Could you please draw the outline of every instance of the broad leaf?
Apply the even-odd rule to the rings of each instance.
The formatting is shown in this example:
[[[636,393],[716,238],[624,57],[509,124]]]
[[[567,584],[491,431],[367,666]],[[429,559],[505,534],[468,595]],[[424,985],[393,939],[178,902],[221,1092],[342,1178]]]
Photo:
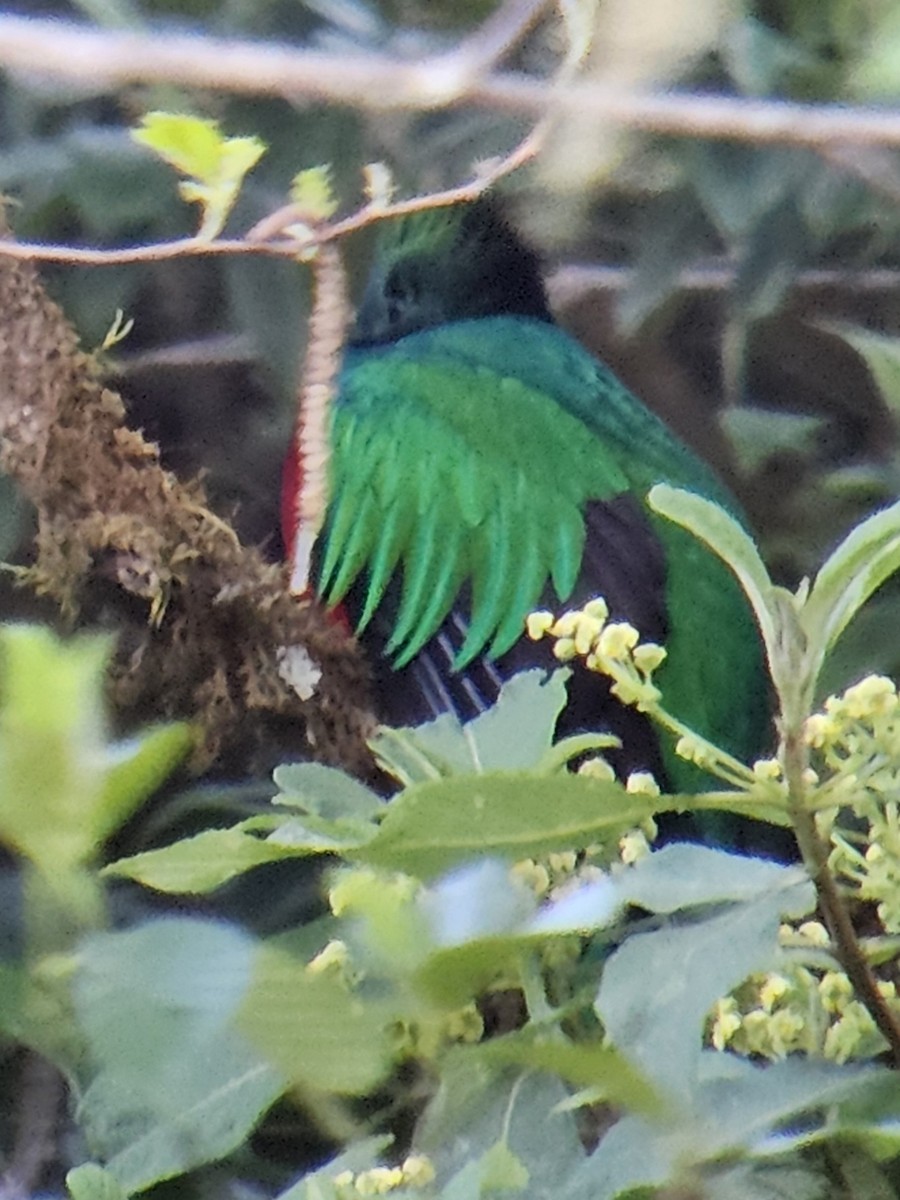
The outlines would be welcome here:
[[[299,763],[279,766],[272,775],[280,793],[273,799],[275,803],[298,808],[331,821],[341,818],[354,818],[367,821],[380,815],[386,803],[378,794],[342,771],[316,763]]]
[[[122,824],[187,751],[191,739],[185,726],[163,726],[141,738],[117,745],[108,743],[104,707],[104,676],[109,644],[105,638],[82,637],[63,643],[48,629],[23,625],[7,627],[0,636],[4,684],[0,715],[0,773],[3,779],[3,804],[0,808],[0,840],[30,859],[51,879],[59,879],[95,858],[103,841]]]
[[[611,1041],[673,1099],[690,1094],[695,1084],[705,1020],[714,1003],[753,973],[772,967],[778,958],[777,931],[783,915],[798,916],[810,911],[814,902],[811,886],[807,882],[728,907],[725,911],[689,924],[680,924],[629,937],[606,963],[595,1006]]]
[[[518,673],[505,683],[494,706],[463,726],[452,714],[445,714],[428,723],[412,728],[382,730],[370,741],[373,750],[387,770],[406,785],[453,774],[480,774],[493,770],[520,770],[537,766],[552,745],[557,719],[567,700],[565,683],[571,672],[559,669],[550,674],[536,669]]]
[[[824,563],[818,574],[802,614],[802,622],[819,663],[833,646],[855,614],[884,581],[900,568],[900,501],[858,524]]]
[[[692,493],[663,484],[657,484],[648,493],[648,504],[658,513],[682,526],[707,543],[711,548],[735,573],[750,600],[771,660],[777,644],[778,622],[772,606],[772,584],[765,566],[753,541],[735,519],[714,503]]]
[[[92,1146],[127,1192],[138,1191],[225,1155],[238,1146],[285,1087],[284,1077],[235,1030],[235,1018],[251,983],[256,946],[251,937],[221,923],[196,919],[164,918],[128,932],[93,936],[83,947],[74,992],[77,1013],[99,1071],[86,1090],[78,1114]]]
[[[900,338],[890,336],[840,322],[821,322],[822,327],[835,334],[852,347],[866,363],[882,397],[893,413],[900,415]]]
[[[184,199],[201,204],[203,215],[198,236],[209,241],[220,233],[236,199],[245,175],[256,163],[265,151],[265,145],[256,137],[226,137],[220,132],[217,121],[164,112],[151,112],[143,118],[142,127],[131,132],[135,140],[153,150],[188,179],[180,184],[179,190]]]
[[[128,878],[161,892],[180,894],[186,893],[203,894],[214,890],[235,877],[257,866],[282,859],[290,852],[282,846],[243,832],[240,828],[208,830],[165,847],[118,860],[104,868],[102,875]]]
[[[67,1172],[66,1185],[72,1200],[128,1200],[128,1195],[114,1174],[95,1163],[85,1163]]]
[[[675,843],[649,855],[627,870],[584,885],[543,908],[525,928],[528,933],[548,934],[583,933],[608,926],[630,905],[658,913],[670,913],[698,906],[750,900],[807,884],[807,877],[802,868],[784,866],[761,859],[733,854],[690,843]]]
[[[581,849],[593,843],[612,841],[662,807],[659,798],[628,794],[621,785],[577,775],[562,775],[543,778],[528,773],[509,772],[477,777],[450,778],[414,785],[392,801],[378,832],[372,840],[352,855],[359,860],[429,879],[472,857],[486,855],[515,860],[560,850]]]
[[[450,1054],[441,1075],[441,1088],[430,1104],[419,1127],[413,1149],[430,1155],[442,1186],[441,1198],[481,1198],[486,1167],[502,1167],[501,1156],[514,1173],[505,1177],[507,1188],[527,1171],[527,1200],[557,1200],[560,1181],[573,1164],[584,1156],[573,1114],[557,1110],[567,1097],[566,1089],[559,1080],[540,1072],[521,1073],[494,1066],[463,1050]],[[494,1147],[503,1143],[515,1160],[504,1157]],[[497,1178],[491,1169],[488,1178]]]
[[[489,1041],[471,1050],[472,1057],[483,1055],[488,1061],[535,1068],[556,1075],[577,1088],[590,1088],[609,1103],[651,1115],[659,1115],[665,1110],[659,1096],[647,1079],[629,1063],[627,1059],[612,1047],[596,1044],[574,1043],[561,1036],[542,1037],[527,1028]]]
[[[344,1190],[339,1191],[333,1182],[338,1176],[348,1171],[355,1174],[367,1170],[380,1164],[383,1152],[390,1146],[392,1139],[389,1135],[380,1135],[355,1141],[345,1151],[316,1170],[305,1175],[285,1191],[279,1194],[276,1200],[343,1200]]]
[[[311,974],[303,963],[273,949],[258,950],[253,966],[252,977],[237,1020],[238,1029],[289,1079],[316,1089],[346,1094],[359,1094],[374,1087],[387,1070],[393,1043],[388,1028],[391,1014],[385,1007],[365,1003],[338,980]]]

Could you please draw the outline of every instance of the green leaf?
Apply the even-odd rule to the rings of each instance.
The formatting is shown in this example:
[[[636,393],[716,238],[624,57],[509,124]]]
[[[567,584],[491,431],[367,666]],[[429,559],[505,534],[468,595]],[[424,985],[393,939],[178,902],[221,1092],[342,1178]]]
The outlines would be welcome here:
[[[154,111],[143,116],[140,128],[132,130],[132,136],[135,141],[151,149],[183,175],[208,180],[214,177],[219,165],[225,140],[220,132],[218,122],[186,115]]]
[[[350,868],[335,873],[331,880],[330,898],[333,909],[341,918],[359,918],[348,930],[348,935],[358,946],[358,956],[373,967],[373,974],[388,974],[393,979],[416,970],[434,947],[425,915],[416,901],[416,886],[414,881],[406,877],[366,869]]]
[[[433,1160],[439,1180],[448,1179],[441,1192],[441,1200],[480,1200],[483,1166],[488,1168],[488,1179],[497,1179],[492,1167],[502,1166],[506,1156],[496,1156],[495,1145],[503,1143],[528,1175],[527,1200],[556,1200],[561,1182],[573,1163],[584,1158],[573,1114],[558,1110],[568,1094],[561,1081],[541,1072],[520,1073],[498,1068],[469,1050],[451,1051],[442,1067],[440,1088],[419,1125],[414,1150],[427,1154]],[[506,1158],[512,1173],[501,1170],[501,1178],[523,1178],[522,1170]]]
[[[239,826],[231,829],[208,830],[165,847],[118,860],[103,869],[101,875],[128,878],[161,892],[202,894],[212,891],[237,876],[259,865],[285,858],[289,853],[282,844],[275,844],[243,832]]]
[[[779,1184],[801,1182],[772,1170],[769,1181],[776,1191],[748,1189],[731,1190],[741,1177],[730,1181],[721,1169],[740,1155],[762,1166],[795,1166],[789,1151],[807,1148],[822,1137],[841,1136],[841,1126],[833,1105],[864,1094],[877,1078],[876,1068],[842,1067],[797,1057],[761,1067],[735,1056],[706,1051],[701,1055],[698,1085],[682,1096],[669,1121],[651,1123],[640,1117],[627,1116],[608,1131],[593,1154],[577,1166],[559,1192],[560,1200],[609,1200],[645,1189],[677,1186],[679,1180],[696,1178],[697,1168],[704,1169],[710,1197],[766,1198],[796,1194],[777,1190]],[[785,1129],[785,1123],[800,1116],[800,1129]],[[754,1180],[761,1188],[767,1179],[761,1174]]]
[[[128,1200],[128,1195],[114,1174],[95,1163],[85,1163],[69,1171],[66,1176],[66,1185],[72,1200]]]
[[[699,906],[747,900],[808,883],[806,873],[801,867],[786,867],[773,862],[729,853],[690,843],[675,843],[645,857],[628,870],[584,886],[545,906],[526,927],[527,933],[546,934],[585,933],[608,925],[629,905],[664,914]]]
[[[542,670],[521,671],[505,683],[494,706],[463,726],[452,714],[445,714],[428,723],[412,728],[381,730],[369,743],[386,770],[407,785],[449,775],[480,774],[492,770],[515,770],[537,767],[552,745],[556,722],[567,701],[566,682],[572,672],[565,669],[555,671],[549,676]]]
[[[151,729],[130,740],[113,745],[108,752],[109,766],[101,793],[97,798],[94,822],[94,836],[99,840],[105,840],[129,819],[141,803],[161,785],[188,753],[194,741],[190,725],[173,723]]]
[[[519,934],[486,936],[472,939],[460,945],[435,950],[424,959],[416,971],[413,980],[420,995],[432,1006],[446,1010],[457,1010],[476,1000],[493,986],[499,978],[514,979],[518,977],[523,955],[530,952],[533,943]]]
[[[430,936],[427,942],[419,938],[419,946],[424,949],[435,948],[421,962],[415,973],[415,984],[432,1004],[452,1009],[459,1008],[481,995],[501,974],[516,978],[521,955],[531,951],[531,945],[519,935],[537,906],[536,897],[525,885],[510,877],[508,865],[493,858],[465,865],[439,880],[419,896],[417,909],[426,922]]]
[[[370,789],[336,769],[308,763],[280,766],[274,773],[275,781],[283,790],[272,802],[303,809],[308,815],[301,819],[292,818],[276,824],[266,840],[252,834],[259,824],[268,829],[275,822],[268,818],[253,818],[230,829],[208,830],[165,847],[116,861],[105,868],[103,874],[128,878],[162,892],[202,894],[213,890],[237,876],[260,865],[289,857],[353,850],[365,843],[376,831],[371,819],[385,810],[385,801]]]
[[[773,608],[771,580],[754,542],[733,517],[716,504],[692,493],[663,484],[657,484],[648,493],[648,502],[653,510],[682,526],[706,543],[735,573],[751,603],[771,660],[777,644],[778,620]]]
[[[527,1169],[522,1162],[509,1148],[506,1142],[496,1142],[481,1158],[478,1163],[481,1193],[488,1193],[498,1191],[521,1191],[527,1186],[530,1177]]]
[[[335,979],[310,974],[305,965],[278,951],[260,948],[254,960],[252,978],[237,1021],[238,1027],[257,1048],[291,1080],[319,1090],[359,1095],[379,1082],[389,1065],[392,1042],[388,1029],[390,1014],[382,1007],[365,1003]]]
[[[692,843],[674,843],[650,854],[636,863],[630,871],[622,873],[615,881],[627,903],[658,913],[670,913],[697,906],[750,900],[803,885],[809,886],[806,871],[798,866],[787,866],[763,859],[735,854]]]
[[[279,791],[273,802],[295,807],[328,820],[352,817],[366,822],[381,815],[385,807],[384,799],[357,780],[337,769],[314,763],[299,763],[279,766],[272,775]]]
[[[51,879],[59,879],[92,860],[107,837],[125,821],[189,748],[190,736],[186,726],[163,726],[143,737],[117,745],[107,744],[104,710],[104,676],[109,647],[108,639],[83,636],[64,643],[47,629],[22,625],[0,630],[0,654],[2,658],[2,701],[0,705],[0,772],[4,785],[4,802],[0,810],[0,840],[27,857]]]
[[[152,111],[143,118],[141,128],[132,131],[133,138],[154,151],[188,179],[179,186],[180,193],[186,201],[199,203],[204,210],[198,237],[209,241],[220,233],[233,206],[245,176],[267,149],[256,137],[227,138],[220,133],[218,122],[191,116]]]
[[[833,333],[851,346],[865,362],[884,401],[895,415],[900,416],[900,338],[890,336],[839,322],[819,322],[819,326]]]
[[[85,1091],[78,1116],[93,1148],[128,1193],[145,1188],[227,1154],[243,1142],[261,1116],[285,1088],[285,1079],[235,1029],[236,1017],[251,984],[256,945],[249,936],[220,922],[168,917],[124,933],[95,935],[83,945],[74,990],[75,1008],[98,1072]]]
[[[348,1171],[355,1174],[368,1170],[380,1164],[382,1154],[390,1145],[393,1139],[390,1135],[379,1135],[352,1142],[345,1151],[316,1170],[305,1175],[285,1191],[279,1194],[276,1200],[342,1200],[344,1192],[339,1193],[333,1182],[336,1177]]]
[[[313,222],[322,222],[334,215],[339,205],[333,193],[330,167],[323,165],[302,170],[295,175],[291,183],[290,194],[291,201],[302,211],[302,219]]]
[[[778,958],[778,927],[783,915],[800,916],[811,910],[815,900],[809,882],[776,890],[693,923],[676,925],[629,937],[606,963],[595,1005],[611,1042],[626,1055],[674,1102],[690,1094],[695,1084],[706,1017],[715,1002],[755,972],[771,968]]]
[[[495,704],[487,711],[466,725],[464,730],[475,770],[482,773],[497,770],[523,770],[538,765],[552,745],[558,718],[568,700],[566,683],[572,672],[564,669],[555,671],[548,677],[545,671],[533,670],[519,673],[505,683]]]
[[[820,570],[801,614],[801,620],[810,642],[810,655],[817,668],[856,613],[882,583],[900,568],[900,501],[858,524],[830,556]]]
[[[598,1093],[598,1098],[614,1105],[653,1116],[662,1114],[663,1105],[657,1092],[644,1076],[630,1064],[624,1056],[610,1046],[572,1042],[563,1038],[536,1035],[532,1029],[528,1028],[489,1041],[470,1050],[471,1056],[482,1055],[491,1062],[530,1067],[556,1075],[577,1088],[590,1088]]]
[[[279,824],[270,834],[267,840],[270,845],[284,848],[285,853],[331,853],[346,854],[364,845],[374,836],[375,828],[371,823],[347,819],[327,820],[308,815],[301,818],[292,818]]]
[[[628,794],[621,785],[577,775],[562,775],[543,778],[522,771],[483,776],[441,779],[415,785],[393,799],[376,836],[351,857],[427,880],[476,855],[490,855],[513,860],[610,841],[665,806],[658,798]]]
[[[285,1090],[285,1082],[274,1069],[232,1040],[225,1044],[204,1045],[201,1056],[191,1057],[191,1070],[184,1075],[178,1091],[170,1096],[164,1110],[139,1095],[112,1072],[102,1071],[86,1090],[77,1112],[78,1123],[95,1152],[105,1156],[107,1169],[128,1194],[145,1190],[160,1181],[170,1179],[227,1156],[244,1143],[262,1116]]]
[[[760,1155],[785,1153],[793,1141],[797,1146],[809,1144],[806,1137],[813,1134],[813,1129],[788,1131],[779,1127],[797,1113],[819,1113],[824,1115],[822,1126],[824,1132],[837,1131],[838,1119],[831,1106],[865,1098],[879,1082],[890,1086],[891,1074],[883,1068],[857,1064],[839,1065],[799,1056],[762,1066],[736,1057],[709,1050],[704,1052],[700,1065],[700,1084],[695,1097],[695,1114],[698,1127],[703,1130],[703,1149],[710,1158],[733,1151],[737,1147],[755,1148]]]

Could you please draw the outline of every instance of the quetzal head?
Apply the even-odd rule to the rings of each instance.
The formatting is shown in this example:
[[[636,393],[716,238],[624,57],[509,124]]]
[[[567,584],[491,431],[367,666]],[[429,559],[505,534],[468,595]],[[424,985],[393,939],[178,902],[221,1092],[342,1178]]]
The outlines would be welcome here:
[[[380,239],[375,261],[349,339],[352,345],[362,346],[391,342],[412,333],[460,320],[508,314],[551,320],[537,257],[503,221],[492,201],[482,200],[474,204],[430,210],[387,223]]]

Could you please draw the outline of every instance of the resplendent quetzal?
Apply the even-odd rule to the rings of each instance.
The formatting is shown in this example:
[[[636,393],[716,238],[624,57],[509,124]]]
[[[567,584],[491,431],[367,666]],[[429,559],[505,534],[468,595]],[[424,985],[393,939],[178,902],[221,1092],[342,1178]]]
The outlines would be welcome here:
[[[767,696],[760,647],[750,612],[731,573],[693,536],[649,512],[644,496],[657,481],[688,488],[735,512],[735,502],[707,468],[607,368],[552,322],[536,257],[499,217],[492,203],[482,202],[420,213],[387,224],[347,348],[332,420],[331,498],[318,553],[316,587],[329,604],[343,602],[375,662],[383,720],[407,725],[451,709],[464,721],[492,703],[504,678],[528,666],[553,663],[548,644],[527,641],[523,619],[537,607],[574,607],[602,593],[614,618],[629,620],[645,639],[665,644],[669,656],[655,676],[669,710],[742,759],[758,754],[765,742]],[[610,698],[605,681],[576,664],[560,731],[610,728],[624,740],[616,769],[660,768],[676,790],[698,784],[697,772],[660,747],[644,719]],[[288,468],[284,488],[285,541],[292,554],[296,530],[295,472]]]

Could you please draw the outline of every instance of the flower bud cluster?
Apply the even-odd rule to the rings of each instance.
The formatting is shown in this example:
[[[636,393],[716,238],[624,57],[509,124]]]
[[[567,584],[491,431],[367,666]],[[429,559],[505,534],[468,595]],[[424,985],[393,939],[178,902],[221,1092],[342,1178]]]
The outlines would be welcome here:
[[[341,1200],[359,1200],[357,1198],[383,1196],[400,1189],[425,1189],[435,1180],[435,1171],[430,1159],[423,1155],[410,1155],[397,1167],[375,1167],[361,1172],[343,1171],[334,1178],[333,1185]]]
[[[893,680],[872,674],[840,695],[827,698],[823,711],[808,718],[805,728],[806,740],[821,764],[819,775],[826,779],[832,805],[816,814],[819,831],[833,843],[830,862],[833,871],[856,885],[860,899],[874,902],[885,931],[892,933],[900,932],[900,733],[900,698]],[[841,821],[841,809],[853,814],[852,824]]]
[[[884,1051],[885,1043],[866,1007],[856,998],[851,982],[843,972],[811,961],[788,961],[780,971],[754,975],[730,995],[716,1002],[707,1028],[710,1041],[717,1050],[776,1060],[798,1052],[840,1063],[873,1057]],[[828,933],[818,921],[808,921],[797,927],[783,925],[780,934],[782,945],[796,952],[819,953],[829,945]],[[900,1003],[893,983],[882,981],[878,986],[883,998],[900,1013]]]
[[[646,711],[658,704],[661,694],[652,682],[652,674],[666,658],[666,649],[654,643],[641,643],[638,631],[627,622],[610,621],[608,606],[601,597],[588,602],[583,609],[567,611],[558,618],[548,611],[531,612],[527,620],[528,635],[535,641],[547,636],[554,639],[553,653],[560,662],[567,662],[579,657],[588,668],[612,679],[611,692],[624,704]]]

